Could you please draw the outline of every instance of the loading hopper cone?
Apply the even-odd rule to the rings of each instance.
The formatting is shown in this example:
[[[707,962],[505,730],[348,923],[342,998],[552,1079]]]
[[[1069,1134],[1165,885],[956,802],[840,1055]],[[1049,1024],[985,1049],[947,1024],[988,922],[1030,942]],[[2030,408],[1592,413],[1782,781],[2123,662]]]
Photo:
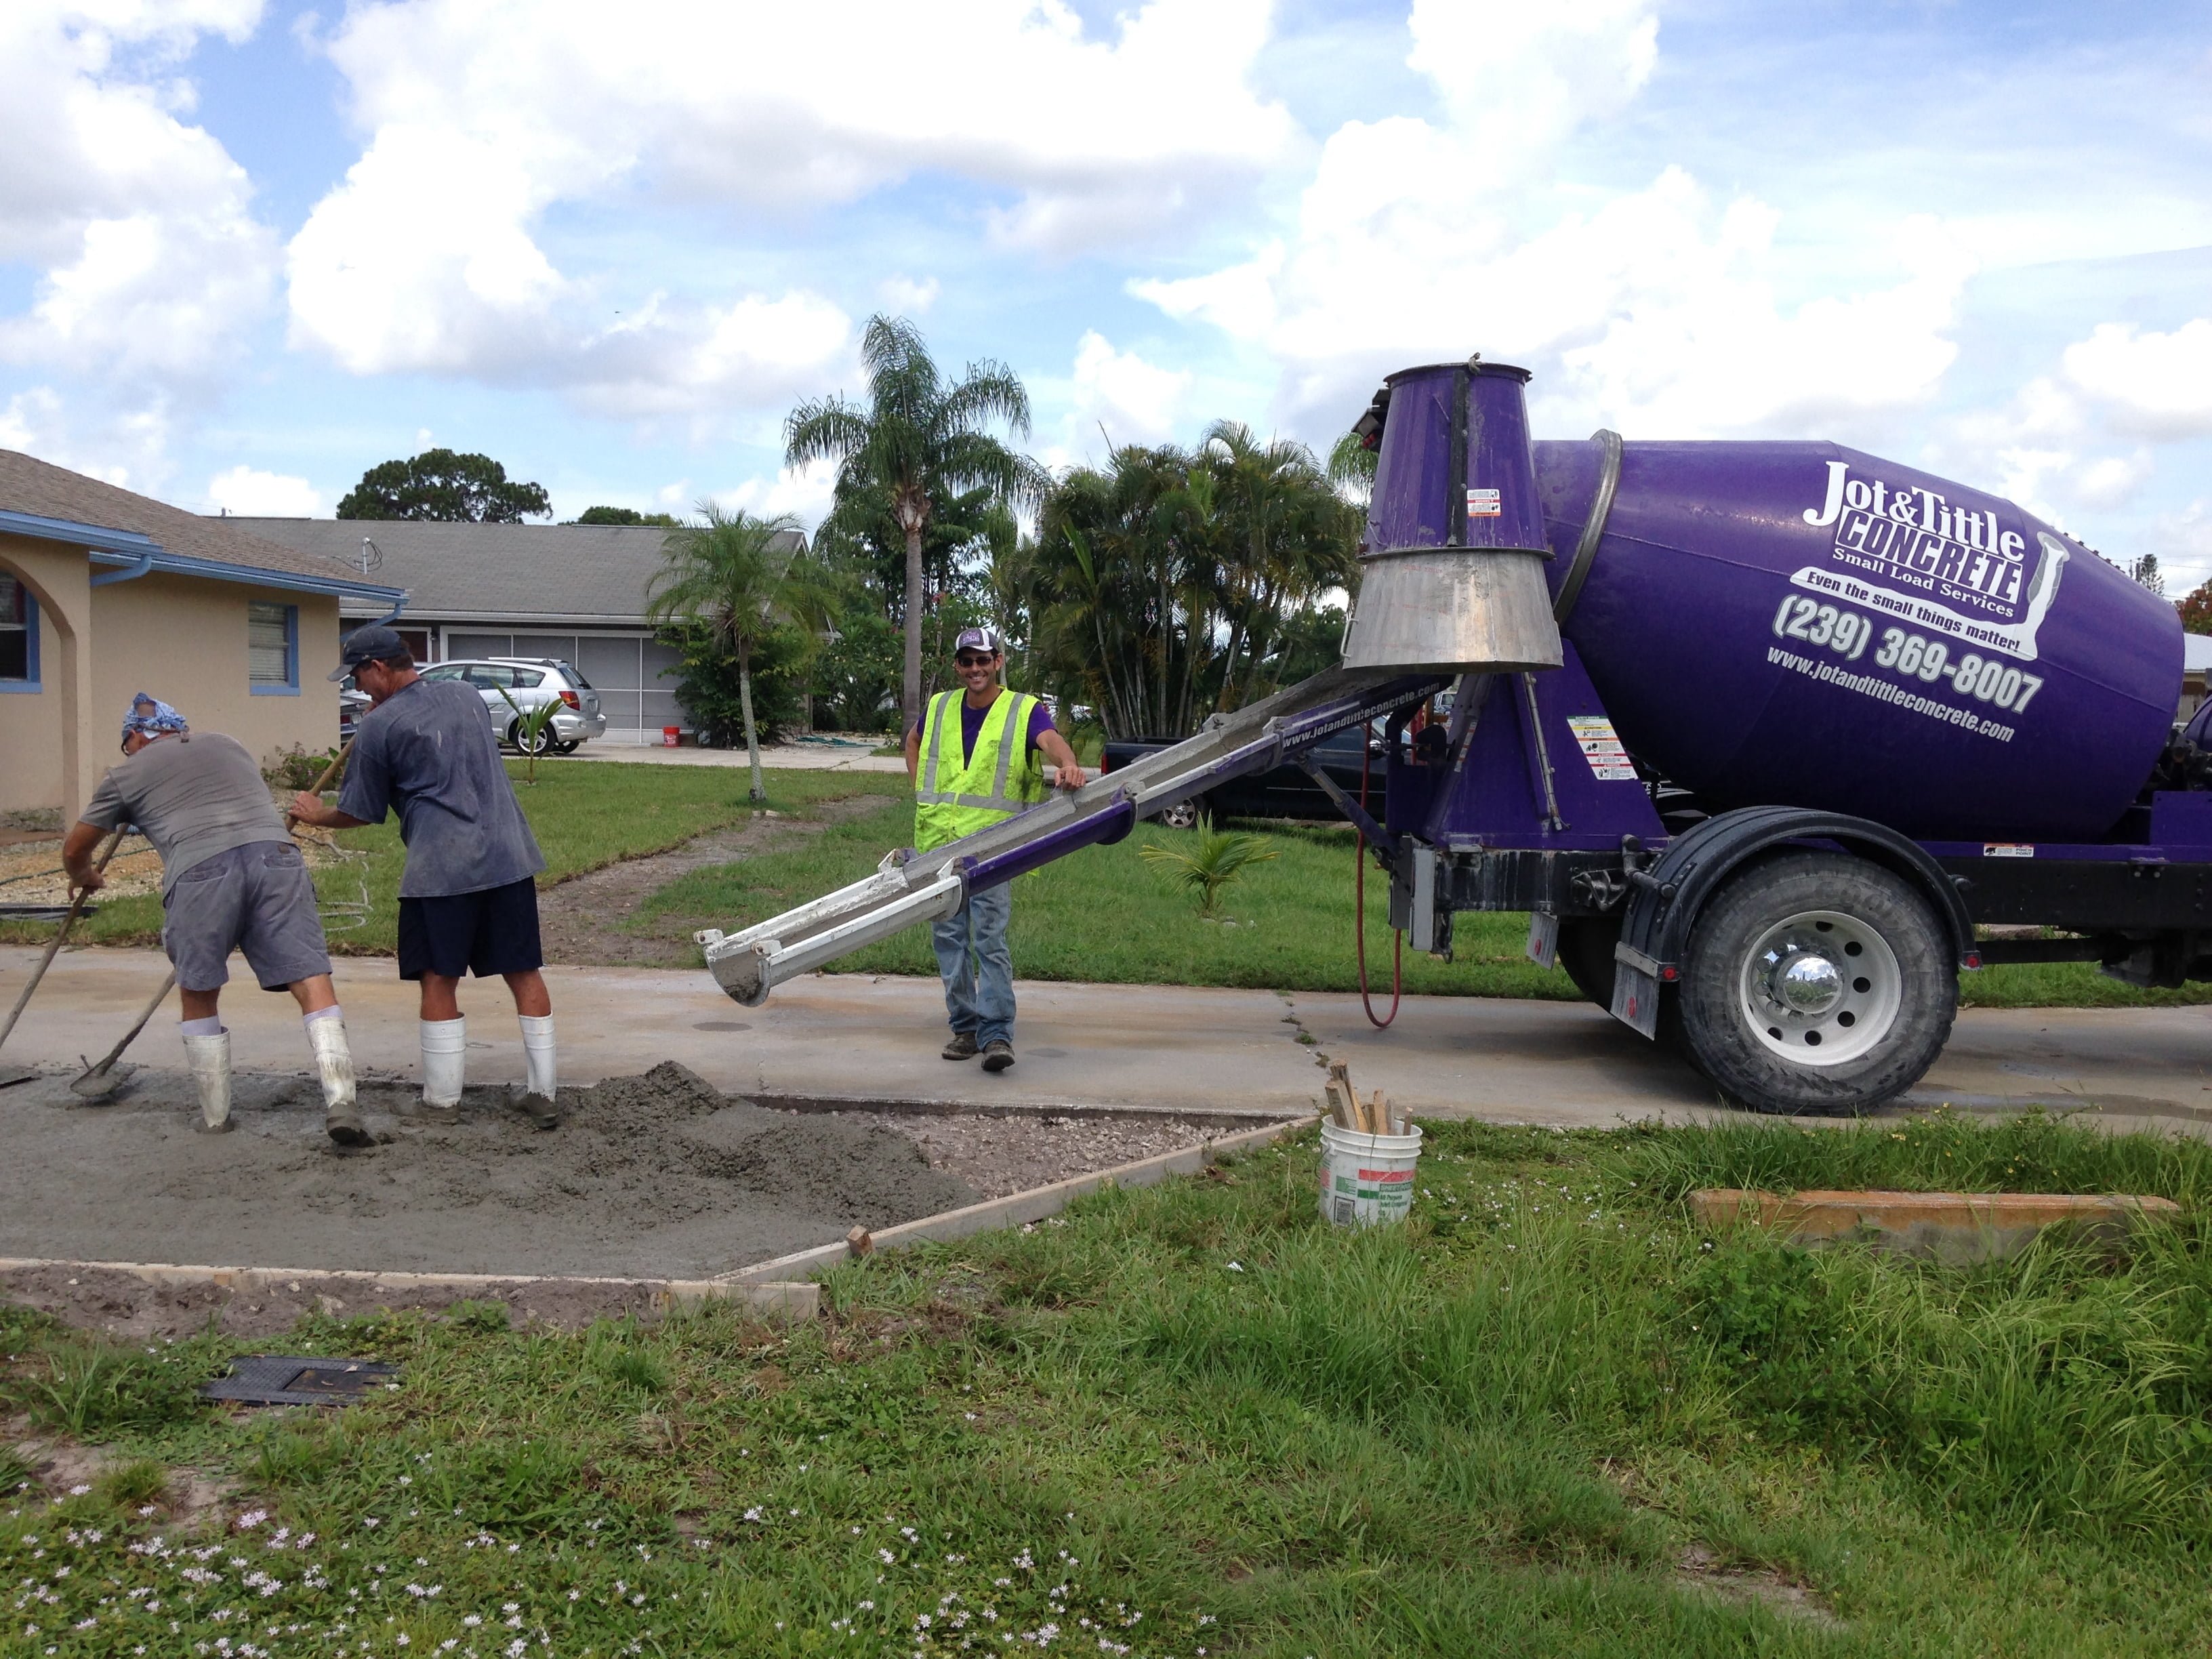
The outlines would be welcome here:
[[[1542,567],[1549,556],[1529,441],[1523,392],[1527,370],[1474,360],[1409,369],[1390,376],[1362,428],[1380,433],[1380,453],[1360,587],[1345,647],[1346,667],[1507,672],[1559,666],[1561,643]]]

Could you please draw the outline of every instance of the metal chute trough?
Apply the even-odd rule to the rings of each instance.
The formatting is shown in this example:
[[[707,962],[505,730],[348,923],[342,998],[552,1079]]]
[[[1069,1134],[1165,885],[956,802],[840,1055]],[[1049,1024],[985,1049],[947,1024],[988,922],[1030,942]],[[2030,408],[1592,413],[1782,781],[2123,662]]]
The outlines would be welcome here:
[[[2174,611],[2094,551],[2001,498],[1830,443],[1531,441],[1521,369],[1472,360],[1392,375],[1358,428],[1380,452],[1362,574],[1342,665],[1008,822],[738,933],[699,934],[716,982],[742,1003],[900,928],[952,914],[967,892],[1011,879],[1247,773],[1295,761],[1331,732],[1383,718],[1388,737],[1381,817],[1340,798],[1391,878],[1391,920],[1410,947],[1448,955],[1458,911],[1528,912],[1532,957],[1564,966],[1584,993],[1641,1033],[1677,1048],[1733,1099],[1771,1111],[1854,1110],[1909,1089],[1939,1054],[1956,1007],[1958,972],[1999,961],[2087,961],[2139,985],[2212,976],[2212,720],[2174,730],[2183,658]],[[1405,740],[1414,712],[1450,689],[1445,744]],[[1983,924],[2038,924],[2057,937],[1981,939]]]

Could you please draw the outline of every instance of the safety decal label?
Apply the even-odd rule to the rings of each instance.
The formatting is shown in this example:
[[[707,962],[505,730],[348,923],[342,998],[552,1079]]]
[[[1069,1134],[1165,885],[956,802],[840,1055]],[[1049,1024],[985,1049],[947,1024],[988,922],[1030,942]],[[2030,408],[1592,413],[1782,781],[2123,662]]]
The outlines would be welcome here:
[[[1466,493],[1468,515],[1471,518],[1502,517],[1502,492],[1499,489],[1468,487]]]
[[[1637,773],[1609,719],[1603,716],[1570,716],[1567,722],[1594,775],[1601,781],[1637,781]]]
[[[2033,858],[2036,855],[2033,844],[2008,843],[1984,843],[1982,854],[1986,858]]]

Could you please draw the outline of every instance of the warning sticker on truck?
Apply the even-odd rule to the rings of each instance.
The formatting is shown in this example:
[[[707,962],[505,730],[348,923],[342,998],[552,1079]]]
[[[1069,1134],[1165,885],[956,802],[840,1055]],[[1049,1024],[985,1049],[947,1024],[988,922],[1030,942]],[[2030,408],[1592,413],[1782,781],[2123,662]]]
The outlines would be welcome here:
[[[1636,781],[1637,773],[1608,717],[1588,716],[1570,716],[1567,722],[1594,775],[1601,781]]]
[[[1499,489],[1469,487],[1466,493],[1468,515],[1471,518],[1502,517],[1502,494]]]

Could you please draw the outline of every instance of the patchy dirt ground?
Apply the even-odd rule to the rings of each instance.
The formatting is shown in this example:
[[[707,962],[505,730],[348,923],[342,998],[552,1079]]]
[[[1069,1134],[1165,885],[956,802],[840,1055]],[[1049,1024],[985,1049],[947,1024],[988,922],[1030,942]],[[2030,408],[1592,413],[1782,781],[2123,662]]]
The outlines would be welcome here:
[[[726,924],[726,918],[666,915],[641,922],[636,914],[642,902],[669,883],[695,870],[757,856],[809,838],[831,826],[883,809],[890,797],[864,794],[817,803],[809,818],[793,818],[767,811],[746,823],[709,832],[660,854],[623,861],[566,880],[540,893],[541,937],[548,962],[564,964],[659,967],[690,967],[697,958],[691,935],[700,927]]]
[[[149,1067],[106,1107],[78,1104],[58,1074],[0,1091],[0,1127],[11,1154],[0,1166],[0,1258],[415,1273],[692,1279],[839,1239],[855,1224],[873,1230],[1194,1144],[1219,1128],[1179,1121],[772,1109],[724,1095],[672,1061],[645,1074],[561,1091],[562,1127],[536,1131],[494,1090],[469,1090],[459,1123],[434,1126],[417,1117],[412,1084],[374,1078],[362,1084],[364,1113],[381,1143],[358,1153],[338,1152],[320,1133],[319,1095],[305,1076],[241,1073],[234,1081],[234,1133],[202,1135],[187,1077]],[[202,1285],[150,1289],[136,1278],[83,1269],[38,1267],[0,1272],[0,1292],[118,1334],[178,1334],[219,1315],[227,1328],[275,1332],[320,1305],[326,1286],[263,1288],[246,1298]],[[642,1310],[650,1293],[619,1287],[516,1286],[496,1294],[524,1316],[560,1322]]]

